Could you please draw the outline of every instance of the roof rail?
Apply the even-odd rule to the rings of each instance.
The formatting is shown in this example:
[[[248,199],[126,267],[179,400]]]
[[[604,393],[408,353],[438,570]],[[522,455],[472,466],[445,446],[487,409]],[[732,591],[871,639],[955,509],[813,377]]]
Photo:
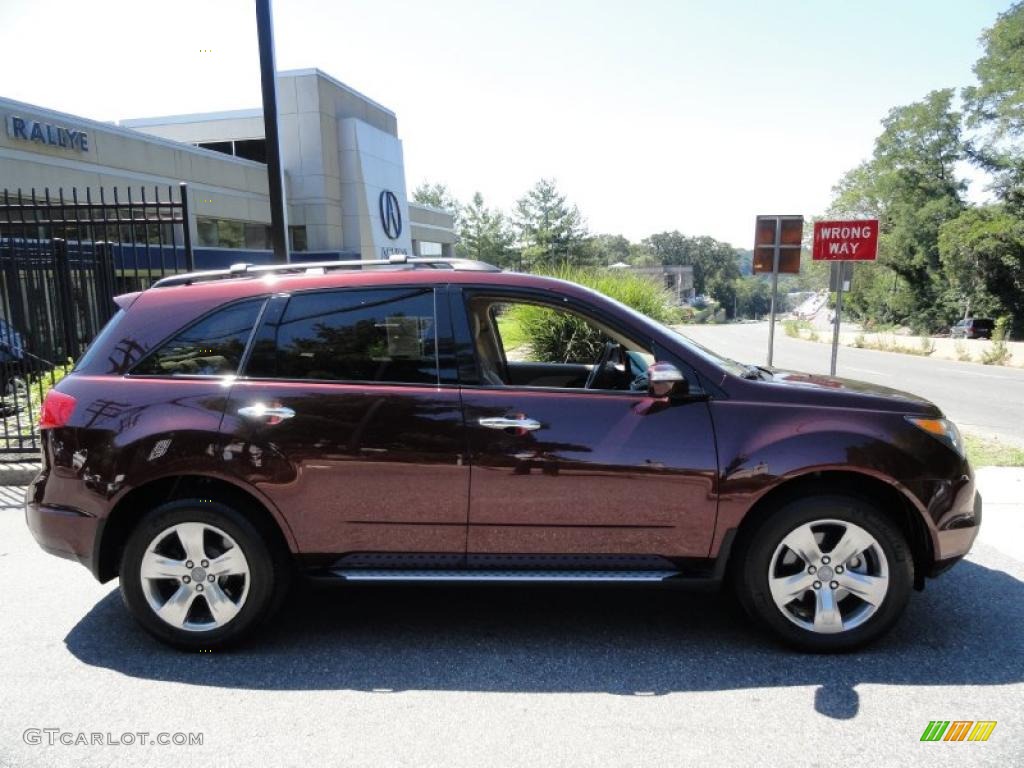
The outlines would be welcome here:
[[[293,262],[285,264],[259,265],[244,263],[233,264],[227,269],[200,271],[169,276],[156,281],[151,287],[156,288],[184,285],[216,280],[243,277],[255,277],[285,273],[313,273],[336,269],[359,269],[381,267],[416,269],[420,268],[499,272],[500,268],[485,262],[459,258],[409,257],[401,253],[385,259],[366,260],[358,259],[312,262]]]

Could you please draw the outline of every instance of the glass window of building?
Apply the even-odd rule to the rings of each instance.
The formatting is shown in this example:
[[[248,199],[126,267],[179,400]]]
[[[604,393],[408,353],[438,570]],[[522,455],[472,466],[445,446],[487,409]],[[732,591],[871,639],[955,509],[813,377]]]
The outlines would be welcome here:
[[[303,225],[289,226],[290,250],[297,252],[305,251],[308,249],[306,227]]]
[[[234,142],[235,151],[235,155],[239,157],[263,163],[266,163],[266,139],[251,139],[249,140],[238,140]]]

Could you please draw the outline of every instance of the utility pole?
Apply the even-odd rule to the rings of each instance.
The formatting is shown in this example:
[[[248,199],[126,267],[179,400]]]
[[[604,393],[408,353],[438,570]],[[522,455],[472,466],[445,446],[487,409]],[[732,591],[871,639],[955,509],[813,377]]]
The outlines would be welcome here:
[[[285,263],[289,261],[287,231],[287,217],[284,191],[283,172],[280,157],[276,83],[276,71],[273,32],[273,21],[270,0],[256,0],[256,12],[262,88],[263,114],[265,134],[269,200],[271,216],[271,242],[275,262]]]

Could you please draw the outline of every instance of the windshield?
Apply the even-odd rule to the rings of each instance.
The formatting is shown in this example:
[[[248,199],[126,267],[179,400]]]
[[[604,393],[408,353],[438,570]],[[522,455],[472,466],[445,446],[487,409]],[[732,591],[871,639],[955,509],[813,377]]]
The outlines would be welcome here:
[[[672,335],[691,351],[708,362],[734,375],[744,377],[748,375],[753,366],[725,357],[702,345],[669,326],[661,325],[664,329]]]
[[[695,355],[707,362],[731,374],[742,377],[749,377],[752,366],[744,364],[718,354],[698,343],[669,326],[659,322],[611,297],[588,288],[590,292],[615,305],[619,311],[643,323],[657,325],[675,338],[682,345]]]

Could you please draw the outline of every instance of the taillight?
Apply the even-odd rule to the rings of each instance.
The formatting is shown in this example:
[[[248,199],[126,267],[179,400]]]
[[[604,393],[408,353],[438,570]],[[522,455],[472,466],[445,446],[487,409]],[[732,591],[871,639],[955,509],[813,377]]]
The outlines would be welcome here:
[[[65,426],[72,416],[77,401],[73,396],[54,390],[50,390],[44,399],[40,415],[39,425],[40,429],[56,428]]]

